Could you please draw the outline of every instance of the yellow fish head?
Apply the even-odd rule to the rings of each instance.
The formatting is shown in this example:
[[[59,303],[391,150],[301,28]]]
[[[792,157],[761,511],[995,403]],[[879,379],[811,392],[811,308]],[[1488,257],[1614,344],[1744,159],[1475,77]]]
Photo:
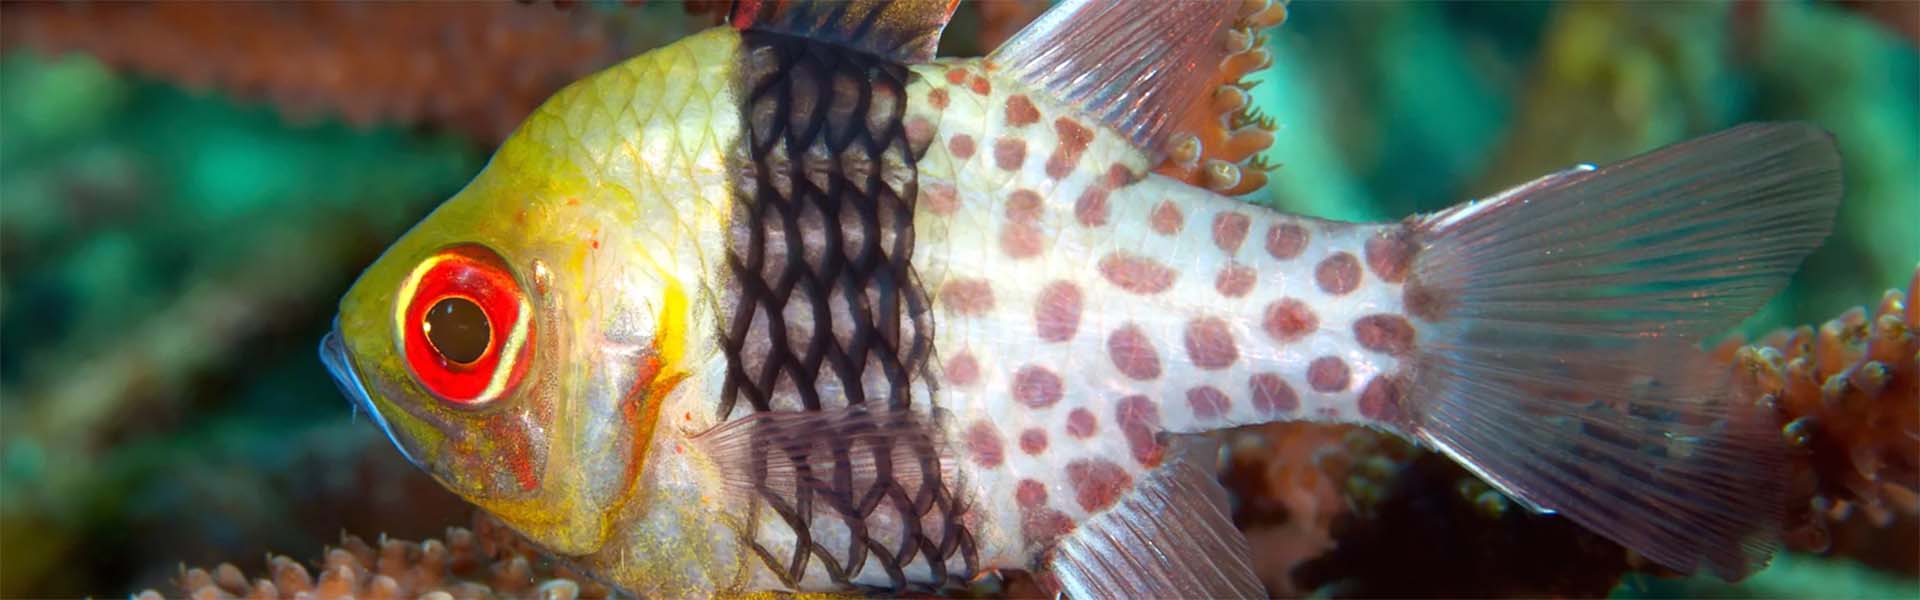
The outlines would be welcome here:
[[[724,32],[697,36],[621,64],[560,91],[524,123],[473,181],[408,232],[369,267],[343,298],[333,331],[322,344],[321,356],[343,391],[380,426],[406,457],[454,492],[555,552],[581,556],[601,549],[617,523],[645,505],[644,470],[662,409],[701,359],[688,357],[688,328],[699,318],[688,299],[704,279],[703,248],[717,244],[726,191],[718,140],[730,139],[737,120],[725,67],[738,37]]]

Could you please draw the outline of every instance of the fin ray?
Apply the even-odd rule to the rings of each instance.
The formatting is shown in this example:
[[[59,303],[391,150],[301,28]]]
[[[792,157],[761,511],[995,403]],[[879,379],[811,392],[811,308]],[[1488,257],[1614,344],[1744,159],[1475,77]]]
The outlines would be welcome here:
[[[1118,505],[1090,519],[1060,543],[1050,564],[1066,595],[1073,598],[1233,598],[1264,597],[1265,591],[1252,566],[1250,548],[1227,514],[1227,492],[1202,465],[1211,455],[1211,445],[1189,438],[1177,440],[1181,456],[1148,474]]]
[[[1075,106],[1131,139],[1137,146],[1158,154],[1163,139],[1203,90],[1202,83],[1215,72],[1229,51],[1221,37],[1237,15],[1240,1],[1182,2],[1068,0],[1059,3],[992,53],[988,61],[1036,89],[1050,91],[1059,100]]]
[[[1770,558],[1785,507],[1785,448],[1769,415],[1735,394],[1730,372],[1700,351],[1696,342],[1742,318],[1772,296],[1830,229],[1841,190],[1839,159],[1829,136],[1805,124],[1747,125],[1598,168],[1583,167],[1549,175],[1492,198],[1415,220],[1422,246],[1408,283],[1409,306],[1429,332],[1412,362],[1418,398],[1410,402],[1414,434],[1528,507],[1560,513],[1668,567],[1688,573],[1702,567],[1731,580],[1750,574]]]
[[[829,1],[789,0],[743,0],[735,2],[730,20],[736,29],[764,31],[802,37],[866,52],[904,64],[924,63],[933,59],[940,36],[958,4],[958,0],[851,0]]]

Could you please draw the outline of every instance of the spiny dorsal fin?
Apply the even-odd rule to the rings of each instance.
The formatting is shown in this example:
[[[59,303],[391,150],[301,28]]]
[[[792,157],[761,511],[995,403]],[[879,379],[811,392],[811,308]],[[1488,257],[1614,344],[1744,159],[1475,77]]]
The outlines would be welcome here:
[[[730,22],[736,29],[772,32],[806,38],[866,52],[904,64],[924,63],[932,60],[941,34],[958,4],[958,0],[857,0],[845,1],[765,0],[738,0],[733,9]]]
[[[1066,0],[1048,11],[988,57],[993,65],[1102,121],[1156,156],[1164,154],[1162,143],[1181,115],[1205,88],[1204,81],[1214,74],[1228,50],[1222,38],[1243,4],[1236,1],[1134,1]]]

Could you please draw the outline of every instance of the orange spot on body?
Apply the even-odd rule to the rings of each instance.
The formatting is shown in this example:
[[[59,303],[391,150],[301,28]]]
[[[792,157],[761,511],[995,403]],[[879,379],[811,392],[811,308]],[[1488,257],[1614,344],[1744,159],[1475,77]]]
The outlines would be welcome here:
[[[1362,271],[1358,260],[1351,253],[1338,252],[1322,260],[1315,268],[1315,281],[1321,289],[1330,295],[1343,295],[1354,291],[1359,285]]]
[[[1012,137],[1003,137],[994,142],[994,155],[995,163],[1000,169],[1011,171],[1020,169],[1024,163],[1026,154],[1026,144],[1023,139]]]
[[[1160,293],[1170,288],[1178,274],[1157,260],[1124,252],[1114,252],[1101,259],[1097,266],[1100,273],[1112,284],[1124,290],[1137,294],[1147,295]]]
[[[1304,250],[1308,243],[1309,235],[1306,229],[1297,224],[1289,223],[1275,225],[1269,229],[1266,238],[1266,249],[1273,258],[1283,260],[1291,259],[1299,256]]]
[[[1308,383],[1314,390],[1322,392],[1340,392],[1349,388],[1351,375],[1349,368],[1341,358],[1333,356],[1324,356],[1314,360],[1310,363],[1307,375]]]
[[[1156,379],[1162,374],[1159,357],[1148,338],[1138,325],[1128,323],[1115,331],[1109,336],[1107,343],[1110,359],[1121,373],[1132,379],[1145,381]]]
[[[1082,307],[1084,298],[1079,287],[1068,281],[1060,280],[1049,284],[1041,290],[1036,302],[1035,315],[1037,336],[1044,342],[1062,342],[1071,339],[1077,331],[1081,318]]]
[[[1376,314],[1361,318],[1354,323],[1353,328],[1356,340],[1367,349],[1386,354],[1398,356],[1403,355],[1410,351],[1414,344],[1415,331],[1407,320],[1399,315],[1385,314]]]
[[[1162,201],[1150,212],[1150,225],[1152,230],[1162,235],[1171,236],[1176,234],[1183,228],[1184,216],[1181,210],[1172,201]]]
[[[1127,440],[1131,454],[1139,464],[1148,467],[1157,466],[1162,458],[1164,448],[1156,437],[1160,424],[1158,409],[1152,400],[1142,394],[1122,398],[1116,405],[1115,422]]]
[[[1225,368],[1236,362],[1238,358],[1237,347],[1229,327],[1225,320],[1215,317],[1200,317],[1187,322],[1184,333],[1184,342],[1189,357],[1193,364],[1201,369],[1216,370]]]
[[[1086,511],[1093,512],[1105,509],[1113,505],[1132,485],[1132,480],[1125,470],[1107,459],[1081,459],[1067,465],[1068,478],[1075,489],[1077,502]]]
[[[1015,94],[1008,99],[1006,110],[1006,121],[1012,126],[1024,126],[1032,124],[1038,121],[1040,115],[1036,108],[1025,95]]]

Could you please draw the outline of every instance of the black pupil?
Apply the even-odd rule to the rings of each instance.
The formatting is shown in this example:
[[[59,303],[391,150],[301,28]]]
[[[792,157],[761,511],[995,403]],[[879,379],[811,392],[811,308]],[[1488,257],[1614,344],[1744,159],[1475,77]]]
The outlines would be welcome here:
[[[490,338],[490,325],[482,309],[466,298],[450,297],[439,301],[428,310],[424,319],[424,332],[429,342],[447,360],[457,363],[472,363],[481,358],[489,346]]]

